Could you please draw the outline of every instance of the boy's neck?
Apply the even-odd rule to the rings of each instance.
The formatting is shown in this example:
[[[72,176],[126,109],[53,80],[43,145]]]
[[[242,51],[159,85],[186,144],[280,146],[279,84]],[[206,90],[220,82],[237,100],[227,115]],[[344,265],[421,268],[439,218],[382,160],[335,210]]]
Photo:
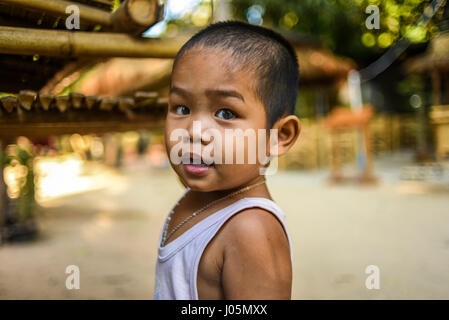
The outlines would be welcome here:
[[[260,175],[236,187],[230,189],[216,190],[207,192],[191,190],[191,195],[199,201],[203,201],[207,200],[212,201],[224,197],[229,194],[253,185],[261,184],[243,192],[235,197],[235,199],[238,199],[246,197],[265,197],[271,199],[268,189],[265,183],[261,183],[265,180],[265,176]]]

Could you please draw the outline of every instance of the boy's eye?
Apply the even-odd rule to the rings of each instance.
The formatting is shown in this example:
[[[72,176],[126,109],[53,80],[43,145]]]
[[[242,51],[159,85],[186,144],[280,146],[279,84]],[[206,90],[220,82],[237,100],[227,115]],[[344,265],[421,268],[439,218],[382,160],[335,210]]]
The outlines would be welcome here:
[[[228,109],[221,109],[217,111],[216,116],[219,118],[226,120],[230,120],[235,118],[236,116],[234,112]]]
[[[183,105],[179,105],[174,107],[174,110],[177,115],[188,115],[190,112],[189,108]]]

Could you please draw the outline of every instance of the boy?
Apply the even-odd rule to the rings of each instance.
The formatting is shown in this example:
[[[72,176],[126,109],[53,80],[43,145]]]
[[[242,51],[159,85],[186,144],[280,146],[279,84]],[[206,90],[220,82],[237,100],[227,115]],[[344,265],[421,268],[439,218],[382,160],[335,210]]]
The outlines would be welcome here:
[[[260,161],[234,164],[238,152],[246,152],[253,146],[247,141],[242,145],[226,149],[226,140],[220,141],[220,135],[237,130],[256,130],[277,135],[277,155],[282,155],[295,143],[300,131],[299,120],[294,114],[299,78],[298,63],[294,50],[286,40],[271,30],[238,22],[221,22],[208,27],[191,38],[177,54],[173,67],[165,132],[166,146],[172,166],[186,188],[184,195],[173,208],[164,225],[160,240],[156,270],[155,299],[290,299],[292,278],[291,253],[289,239],[283,220],[283,212],[272,200],[260,170],[267,164]],[[186,133],[183,141],[190,149],[186,152],[177,149],[172,134],[183,129]],[[232,163],[217,161],[216,155],[223,151],[231,154]],[[208,147],[212,143],[216,143],[210,157],[196,150]],[[257,149],[269,146],[263,140],[257,139]],[[205,130],[214,130],[213,139],[204,136]],[[195,124],[201,124],[201,131],[195,130]],[[182,162],[175,160],[177,156],[182,157]]]

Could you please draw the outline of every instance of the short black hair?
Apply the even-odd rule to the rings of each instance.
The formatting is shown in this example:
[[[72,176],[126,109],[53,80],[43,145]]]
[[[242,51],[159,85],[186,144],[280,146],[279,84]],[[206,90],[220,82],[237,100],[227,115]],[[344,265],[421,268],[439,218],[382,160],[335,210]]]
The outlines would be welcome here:
[[[258,79],[256,83],[256,92],[265,107],[268,127],[271,128],[275,122],[283,116],[289,114],[294,114],[299,84],[299,66],[295,51],[289,42],[277,32],[266,28],[236,21],[225,21],[213,24],[200,31],[184,44],[176,56],[174,66],[180,57],[190,49],[199,45],[201,46],[231,50],[231,55],[236,58],[243,65],[253,70]]]

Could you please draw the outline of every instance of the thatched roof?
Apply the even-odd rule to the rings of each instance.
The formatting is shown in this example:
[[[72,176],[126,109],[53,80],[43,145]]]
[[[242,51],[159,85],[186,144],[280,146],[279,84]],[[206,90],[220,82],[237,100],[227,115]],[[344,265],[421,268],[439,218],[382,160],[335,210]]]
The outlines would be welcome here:
[[[131,94],[139,90],[157,90],[168,87],[172,64],[172,59],[141,59],[113,58],[99,64],[77,84],[74,87],[74,89],[85,94],[97,94],[117,96]],[[355,64],[351,59],[337,57],[328,49],[309,41],[301,42],[298,38],[295,42],[291,41],[295,47],[300,65],[301,85],[322,85],[334,83],[341,79],[345,79],[350,70],[356,68]],[[181,38],[186,39],[185,35]]]
[[[323,45],[319,39],[307,34],[292,32],[287,32],[280,30],[276,30],[279,32],[294,46],[300,66],[301,84],[304,85],[319,85],[332,83],[342,79],[346,79],[347,75],[352,69],[356,69],[357,67],[354,61],[346,57],[338,57],[330,50]]]
[[[173,60],[169,59],[151,59],[113,58],[99,64],[84,77],[83,80],[74,86],[74,90],[87,95],[108,95],[117,97],[127,95],[131,95],[135,92],[143,90],[158,90],[168,85],[172,67]]]
[[[321,47],[299,46],[295,46],[300,66],[301,84],[326,84],[334,82],[347,77],[349,71],[356,68],[355,64],[351,59],[338,57],[334,55],[331,51],[325,48]]]
[[[407,62],[405,66],[407,71],[411,73],[421,73],[429,71],[435,68],[441,70],[449,70],[449,32],[445,32],[447,33],[442,33],[431,41],[428,49],[425,54],[415,58],[411,59]]]

